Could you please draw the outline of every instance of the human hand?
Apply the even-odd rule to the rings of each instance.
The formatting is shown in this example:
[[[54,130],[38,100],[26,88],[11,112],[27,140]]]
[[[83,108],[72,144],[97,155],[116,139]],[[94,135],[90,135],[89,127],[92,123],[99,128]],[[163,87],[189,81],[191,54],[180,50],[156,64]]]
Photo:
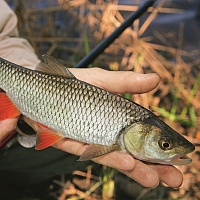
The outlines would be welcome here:
[[[0,145],[2,141],[11,133],[16,129],[17,122],[19,118],[19,117],[20,116],[16,117],[0,121],[0,143]]]

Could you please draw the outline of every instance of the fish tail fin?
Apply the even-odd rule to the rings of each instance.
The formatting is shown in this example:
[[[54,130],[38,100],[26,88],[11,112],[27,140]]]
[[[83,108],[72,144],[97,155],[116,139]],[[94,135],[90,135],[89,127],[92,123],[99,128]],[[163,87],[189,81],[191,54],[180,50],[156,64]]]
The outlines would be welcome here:
[[[6,94],[7,93],[1,92],[0,93],[0,121],[3,120],[16,117],[22,114],[21,113],[19,110],[12,102]]]

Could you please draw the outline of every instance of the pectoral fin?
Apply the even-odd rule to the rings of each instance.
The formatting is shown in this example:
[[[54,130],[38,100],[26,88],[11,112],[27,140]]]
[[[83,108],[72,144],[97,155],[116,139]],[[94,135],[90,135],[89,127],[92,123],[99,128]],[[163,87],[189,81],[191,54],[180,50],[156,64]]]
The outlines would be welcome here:
[[[78,161],[85,161],[90,160],[96,157],[98,157],[102,155],[104,155],[117,150],[120,150],[120,146],[117,144],[111,146],[99,145],[89,145],[80,157]]]
[[[41,150],[53,145],[54,144],[62,138],[62,135],[47,127],[43,125],[39,124],[39,128],[37,136],[37,140],[35,149],[37,150]]]
[[[12,102],[6,94],[7,93],[1,92],[0,93],[0,121],[3,120],[11,118],[13,118],[20,115],[21,113],[18,109]]]

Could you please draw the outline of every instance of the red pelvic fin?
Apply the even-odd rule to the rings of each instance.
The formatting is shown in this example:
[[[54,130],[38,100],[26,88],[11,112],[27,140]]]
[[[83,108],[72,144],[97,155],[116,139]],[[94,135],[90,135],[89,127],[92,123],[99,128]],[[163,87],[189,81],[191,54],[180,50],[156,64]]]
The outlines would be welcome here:
[[[61,134],[58,133],[41,124],[38,124],[39,128],[37,139],[36,148],[34,149],[39,150],[41,150],[53,145],[54,144],[62,138]]]
[[[7,93],[1,92],[0,93],[0,121],[3,120],[10,118],[12,118],[20,115],[21,113],[17,108],[12,102],[6,94]]]

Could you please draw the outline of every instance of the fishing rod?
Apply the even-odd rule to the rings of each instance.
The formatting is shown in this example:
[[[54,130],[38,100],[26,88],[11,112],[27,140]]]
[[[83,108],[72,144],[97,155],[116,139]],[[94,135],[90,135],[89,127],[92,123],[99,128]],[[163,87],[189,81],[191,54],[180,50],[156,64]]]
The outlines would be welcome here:
[[[87,55],[74,67],[77,68],[85,68],[95,60],[111,43],[113,43],[114,40],[119,37],[126,28],[132,25],[133,22],[146,12],[149,7],[153,6],[156,0],[148,0],[140,7],[139,7],[137,11],[129,15],[122,24],[111,33],[108,37],[103,40]]]

